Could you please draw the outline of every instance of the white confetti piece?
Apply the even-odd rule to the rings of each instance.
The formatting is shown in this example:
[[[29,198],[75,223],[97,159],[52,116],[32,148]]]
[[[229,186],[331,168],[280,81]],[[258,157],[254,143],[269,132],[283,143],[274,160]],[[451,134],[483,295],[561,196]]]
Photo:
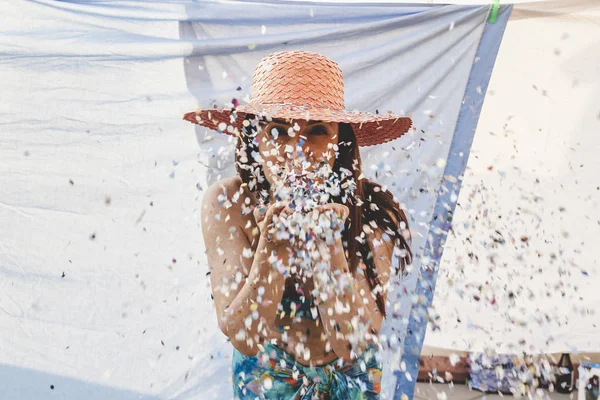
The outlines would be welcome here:
[[[449,356],[449,360],[452,366],[455,366],[460,360],[460,356],[458,355],[459,354],[453,353]]]
[[[265,390],[269,390],[272,389],[273,385],[273,379],[269,376],[267,376],[263,378],[263,386]]]

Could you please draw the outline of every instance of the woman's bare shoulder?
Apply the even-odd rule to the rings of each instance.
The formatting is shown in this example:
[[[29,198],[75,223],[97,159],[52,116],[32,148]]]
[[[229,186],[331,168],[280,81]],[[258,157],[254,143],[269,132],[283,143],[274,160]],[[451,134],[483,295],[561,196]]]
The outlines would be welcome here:
[[[202,200],[202,213],[207,217],[212,217],[223,212],[229,215],[229,219],[239,223],[244,222],[251,215],[254,205],[253,196],[238,176],[225,178],[213,183],[206,191]]]
[[[239,176],[231,176],[233,177],[224,178],[210,185],[204,194],[204,198],[211,198],[215,197],[224,192],[232,194],[238,190],[242,184],[242,181]]]
[[[234,176],[229,178],[225,178],[218,181],[209,186],[202,198],[202,203],[207,206],[216,206],[228,208],[232,207],[234,204],[238,204],[240,199],[244,202],[246,197],[250,197],[251,195],[248,189],[242,183],[242,181],[239,176]]]

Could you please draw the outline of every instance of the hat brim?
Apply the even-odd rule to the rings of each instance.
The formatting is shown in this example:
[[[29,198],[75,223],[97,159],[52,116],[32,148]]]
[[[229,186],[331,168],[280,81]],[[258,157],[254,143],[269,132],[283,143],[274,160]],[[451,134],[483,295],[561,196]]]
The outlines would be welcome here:
[[[382,144],[398,138],[407,133],[412,128],[412,119],[407,116],[399,116],[342,110],[310,109],[304,107],[281,105],[257,107],[249,104],[238,107],[234,110],[228,109],[216,109],[202,110],[186,113],[183,118],[190,122],[204,126],[212,130],[227,134],[236,135],[241,129],[243,121],[248,114],[266,117],[299,120],[315,120],[329,122],[347,123],[351,125],[355,134],[358,145],[362,147]]]

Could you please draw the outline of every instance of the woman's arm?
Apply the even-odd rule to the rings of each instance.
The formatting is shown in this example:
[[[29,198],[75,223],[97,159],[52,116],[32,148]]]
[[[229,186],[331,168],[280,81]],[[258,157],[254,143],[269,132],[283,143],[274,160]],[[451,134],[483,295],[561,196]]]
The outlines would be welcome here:
[[[237,191],[234,184],[223,187],[217,186],[210,187],[203,199],[202,210],[202,227],[208,262],[211,269],[211,286],[220,329],[231,341],[235,348],[243,354],[250,356],[256,355],[258,351],[257,344],[269,337],[269,333],[275,319],[278,305],[283,295],[285,278],[281,273],[273,268],[272,261],[276,259],[286,259],[287,251],[283,245],[269,242],[257,231],[258,241],[256,252],[252,254],[251,241],[241,228],[250,221],[251,215],[242,215],[241,207],[231,201]],[[239,196],[238,204],[244,204],[244,196]],[[271,210],[271,215],[277,210]]]
[[[347,282],[347,289],[341,293],[337,293],[329,288],[320,287],[319,279],[315,279],[316,292],[321,317],[332,348],[338,356],[348,360],[352,359],[365,350],[367,345],[377,337],[382,326],[383,316],[376,303],[376,295],[370,288],[363,270],[358,268],[354,275],[350,273],[347,261],[340,238],[333,244],[328,246],[321,242],[320,246],[327,246],[331,257],[330,268],[336,282]],[[373,258],[383,287],[375,290],[381,290],[385,295],[387,291],[393,246],[392,242],[383,240],[382,233],[378,230],[366,235],[373,250]],[[323,292],[327,293],[326,300],[318,296]]]
[[[315,285],[317,302],[322,322],[332,348],[338,356],[346,360],[351,360],[364,351],[369,340],[366,335],[377,334],[380,328],[382,319],[374,300],[370,297],[370,290],[366,281],[358,271],[354,275],[349,272],[347,260],[340,240],[334,245],[328,246],[331,253],[331,273],[335,282],[344,284],[347,289],[337,293],[333,290],[327,288],[323,288],[320,279],[314,279]]]

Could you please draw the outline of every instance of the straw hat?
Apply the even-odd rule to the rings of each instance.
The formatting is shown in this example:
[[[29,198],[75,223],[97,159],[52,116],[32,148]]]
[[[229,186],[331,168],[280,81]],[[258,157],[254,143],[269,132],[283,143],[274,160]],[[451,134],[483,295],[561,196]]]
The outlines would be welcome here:
[[[345,110],[343,76],[339,65],[331,59],[317,53],[302,51],[285,51],[271,54],[262,59],[255,68],[252,83],[251,100],[249,104],[239,106],[233,109],[219,109],[199,110],[185,114],[183,119],[221,132],[236,135],[241,129],[244,118],[249,114],[261,117],[347,123],[352,126],[359,146],[368,146],[384,143],[395,139],[406,133],[413,125],[410,117],[371,113]]]

